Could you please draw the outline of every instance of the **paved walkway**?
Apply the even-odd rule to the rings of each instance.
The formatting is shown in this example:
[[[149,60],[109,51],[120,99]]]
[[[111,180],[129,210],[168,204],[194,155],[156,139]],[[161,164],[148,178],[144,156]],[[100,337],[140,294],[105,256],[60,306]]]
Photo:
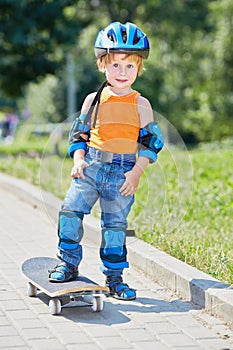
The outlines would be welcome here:
[[[21,264],[25,259],[35,256],[55,256],[56,250],[56,227],[45,213],[23,201],[8,191],[0,189],[0,235],[1,239],[0,250],[0,349],[39,349],[43,350],[62,349],[70,350],[74,349],[89,350],[107,349],[164,350],[174,349],[191,350],[233,350],[233,331],[226,327],[222,321],[209,315],[203,310],[198,310],[190,303],[181,300],[161,286],[131,268],[125,275],[125,280],[137,289],[138,297],[136,301],[130,302],[125,302],[110,298],[104,298],[105,304],[104,310],[99,313],[92,313],[89,307],[70,307],[64,308],[59,316],[50,315],[46,297],[41,293],[38,298],[30,298],[26,296],[26,282],[20,271]],[[86,241],[84,245],[84,254],[85,258],[81,265],[81,273],[93,277],[98,283],[103,283],[104,279],[99,269],[98,247]]]

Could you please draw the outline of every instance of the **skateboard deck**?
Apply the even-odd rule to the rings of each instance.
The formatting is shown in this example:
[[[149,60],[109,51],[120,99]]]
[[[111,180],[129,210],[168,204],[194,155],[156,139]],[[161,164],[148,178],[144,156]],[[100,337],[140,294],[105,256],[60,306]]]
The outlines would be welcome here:
[[[109,290],[108,287],[98,285],[97,283],[83,275],[79,275],[76,279],[71,281],[60,283],[49,282],[48,278],[49,274],[48,270],[53,269],[60,261],[56,259],[48,257],[37,257],[26,260],[22,265],[22,273],[27,280],[27,295],[34,298],[37,294],[37,290],[39,290],[50,297],[49,303],[50,313],[53,315],[59,314],[63,306],[70,303],[72,301],[81,301],[91,306],[92,311],[102,311],[104,305],[103,304],[102,294],[108,294]]]

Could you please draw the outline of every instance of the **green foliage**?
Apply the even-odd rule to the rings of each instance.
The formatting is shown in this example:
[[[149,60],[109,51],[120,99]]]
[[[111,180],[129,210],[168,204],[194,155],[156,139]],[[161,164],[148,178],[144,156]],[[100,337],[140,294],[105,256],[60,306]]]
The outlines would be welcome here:
[[[41,81],[40,84],[32,83],[28,84],[25,94],[25,98],[21,101],[22,107],[26,105],[29,110],[31,114],[30,121],[32,123],[45,123],[49,121],[54,122],[59,121],[59,117],[57,115],[56,107],[54,104],[55,95],[57,91],[60,91],[59,87],[59,81],[55,76],[51,75],[47,75],[46,78]]]
[[[1,10],[0,17],[1,51],[2,57],[0,67],[1,82],[1,87],[9,96],[19,96],[22,92],[22,87],[28,82],[37,80],[41,77],[49,73],[54,74],[64,59],[64,53],[70,46],[75,44],[77,35],[81,28],[88,23],[89,17],[87,11],[85,17],[81,17],[77,22],[77,10],[73,13],[71,6],[76,4],[77,1],[64,0],[48,1],[49,0],[32,1],[24,0],[20,1],[14,0],[15,1],[0,0]]]
[[[40,166],[40,159],[39,157],[35,158],[35,157],[30,158],[30,157],[26,158],[18,153],[17,157],[8,154],[7,157],[1,156],[4,161],[2,161],[0,167],[0,171],[10,174],[10,175],[18,177],[18,178],[27,179],[27,181],[33,184],[38,185],[39,183],[38,173]]]
[[[186,143],[193,143],[221,139],[232,134],[233,123],[232,112],[233,92],[233,75],[232,71],[233,57],[233,33],[232,29],[233,7],[231,0],[150,0],[144,3],[140,1],[128,2],[120,0],[76,1],[44,0],[10,1],[0,0],[1,9],[0,20],[0,41],[2,52],[0,63],[0,85],[3,92],[11,97],[26,94],[25,105],[32,96],[28,97],[28,90],[22,89],[30,82],[39,82],[49,74],[56,75],[57,87],[51,87],[52,102],[47,105],[45,112],[36,113],[51,122],[59,122],[67,118],[66,95],[67,84],[65,59],[69,51],[75,59],[75,68],[74,76],[76,83],[77,111],[81,108],[82,102],[87,94],[96,90],[104,77],[97,70],[93,49],[93,45],[97,32],[112,21],[131,21],[136,23],[148,34],[151,48],[149,60],[145,62],[146,71],[137,80],[134,87],[150,100],[153,109],[164,115],[176,128]]]
[[[44,153],[47,157],[52,155],[57,154],[56,144],[58,147],[59,152],[63,155],[65,155],[67,151],[67,145],[68,131],[71,125],[67,123],[63,123],[62,128],[60,124],[51,124],[45,123],[43,124],[27,122],[22,122],[19,126],[15,135],[15,140],[11,143],[4,142],[0,143],[0,155],[5,156],[11,155],[18,156],[26,156],[30,158],[37,157],[41,157]]]

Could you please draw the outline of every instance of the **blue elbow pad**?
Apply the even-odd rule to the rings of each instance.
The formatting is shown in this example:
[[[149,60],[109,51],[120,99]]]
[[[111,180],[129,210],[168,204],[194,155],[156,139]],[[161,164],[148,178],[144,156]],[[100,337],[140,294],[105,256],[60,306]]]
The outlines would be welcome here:
[[[150,160],[150,164],[156,161],[158,157],[157,155],[161,150],[163,147],[164,143],[161,131],[158,125],[154,122],[150,122],[150,123],[145,126],[145,127],[140,129],[138,138],[139,148],[138,155],[146,157]]]
[[[88,136],[89,139],[90,131],[90,125],[88,124],[84,124],[85,114],[81,114],[78,118],[75,119],[70,130],[69,135],[69,144],[71,144],[77,142],[84,142],[88,141],[86,140],[82,137],[82,134],[84,134]]]
[[[139,156],[145,157],[149,159],[150,163],[152,163],[156,162],[156,161],[158,157],[156,153],[152,151],[148,150],[139,149],[138,153],[138,157]]]
[[[89,141],[90,133],[90,125],[88,124],[84,124],[84,121],[86,116],[85,114],[81,114],[78,118],[75,119],[70,130],[69,135],[69,143],[70,145],[68,150],[68,154],[72,159],[74,152],[78,149],[82,149],[86,151],[87,151],[87,144],[85,144]]]

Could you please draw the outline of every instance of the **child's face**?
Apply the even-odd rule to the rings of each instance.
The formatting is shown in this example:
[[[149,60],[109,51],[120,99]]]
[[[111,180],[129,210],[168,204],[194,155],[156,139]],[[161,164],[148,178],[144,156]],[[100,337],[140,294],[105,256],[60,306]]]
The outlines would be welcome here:
[[[132,84],[133,84],[137,77],[138,72],[138,68],[137,64],[124,54],[118,53],[117,53],[113,55],[111,62],[106,64],[105,68],[105,72],[106,78],[111,85],[116,88],[123,91],[126,91],[130,89]]]

